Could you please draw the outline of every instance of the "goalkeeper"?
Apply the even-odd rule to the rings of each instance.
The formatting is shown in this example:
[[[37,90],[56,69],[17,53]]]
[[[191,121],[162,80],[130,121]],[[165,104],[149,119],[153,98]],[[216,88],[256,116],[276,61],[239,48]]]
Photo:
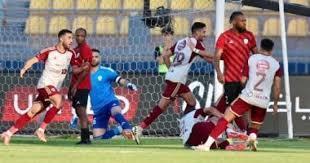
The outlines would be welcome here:
[[[110,117],[113,117],[117,123],[121,126],[122,130],[123,137],[130,139],[134,139],[130,124],[124,117],[121,113],[122,109],[118,100],[115,95],[112,85],[115,82],[123,86],[125,86],[129,89],[133,91],[137,91],[137,87],[133,84],[128,81],[129,80],[124,79],[116,73],[113,69],[101,66],[100,65],[101,58],[100,55],[100,51],[96,49],[92,49],[92,57],[93,55],[91,66],[91,87],[90,96],[92,108],[94,112],[93,127],[93,133],[94,139],[108,139],[121,133],[114,129],[108,130],[108,125]]]

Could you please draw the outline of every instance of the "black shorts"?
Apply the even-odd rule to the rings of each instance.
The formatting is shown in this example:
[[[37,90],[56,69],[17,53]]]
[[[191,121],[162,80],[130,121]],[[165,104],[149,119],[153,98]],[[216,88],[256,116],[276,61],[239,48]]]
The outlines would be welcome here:
[[[238,97],[241,92],[243,88],[242,84],[239,82],[229,82],[224,84],[224,93],[226,101],[226,104],[229,105]]]
[[[90,91],[87,89],[78,89],[75,94],[75,95],[72,99],[72,105],[76,110],[76,108],[82,106],[80,107],[84,107],[86,108],[88,100],[88,96]]]

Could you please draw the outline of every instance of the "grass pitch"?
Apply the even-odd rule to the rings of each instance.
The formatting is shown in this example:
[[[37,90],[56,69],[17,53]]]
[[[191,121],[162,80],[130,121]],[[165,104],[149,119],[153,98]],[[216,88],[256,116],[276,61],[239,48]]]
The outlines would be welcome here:
[[[121,139],[108,140],[102,141],[96,141],[91,145],[78,146],[74,144],[79,140],[72,138],[50,138],[48,143],[41,143],[35,138],[13,137],[10,147],[0,144],[0,163],[72,163],[157,163],[214,163],[264,163],[307,163],[310,159],[310,139],[296,139],[292,140],[278,139],[259,139],[258,152],[243,151],[243,152],[220,151],[202,152],[198,152],[183,148],[181,140],[177,139],[159,138],[161,139],[143,139],[142,145],[137,145],[133,142]]]

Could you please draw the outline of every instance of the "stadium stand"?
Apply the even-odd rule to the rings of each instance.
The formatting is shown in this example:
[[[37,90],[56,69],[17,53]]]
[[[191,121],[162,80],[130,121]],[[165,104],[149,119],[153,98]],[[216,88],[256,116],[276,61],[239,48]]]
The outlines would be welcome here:
[[[150,9],[154,10],[155,9],[161,6],[165,7],[166,9],[168,6],[167,0],[150,0]]]
[[[174,10],[186,10],[191,9],[192,4],[191,0],[183,0],[181,4],[179,0],[171,0],[171,9]]]
[[[72,9],[74,8],[73,1],[74,0],[53,0],[53,9]],[[36,0],[31,0],[34,1]]]
[[[123,9],[127,10],[127,9],[131,10],[135,9],[139,9],[139,10],[143,9],[144,1],[142,0],[124,0],[123,3]]]
[[[291,20],[290,20],[288,25],[287,34],[289,36],[307,36],[308,34],[308,25],[305,19],[293,19]]]
[[[214,1],[212,0],[195,0],[193,4],[193,9],[204,10],[213,10],[214,8]],[[206,2],[207,1],[209,2]]]
[[[110,16],[100,16],[102,17],[98,17],[96,25],[96,34],[106,34],[113,35],[117,34],[117,27],[115,18]]]
[[[81,27],[86,29],[88,34],[93,34],[94,30],[93,32],[93,23],[94,25],[92,18],[88,16],[80,16],[76,17],[73,21],[73,26],[72,24],[73,30],[74,32],[76,29]]]
[[[67,18],[64,16],[55,16],[51,18],[48,27],[49,25],[49,28],[48,33],[51,34],[57,34],[61,29],[68,28],[69,26],[69,24]]]
[[[280,23],[278,18],[270,18],[266,20],[264,24],[263,35],[266,36],[280,36],[280,26],[279,28]]]
[[[183,35],[181,36],[187,35],[189,34],[190,26],[190,24],[187,18],[183,17],[175,17],[173,23],[173,27],[176,29],[174,29],[175,31],[175,35]]]
[[[102,0],[100,4],[100,9],[107,9],[112,10],[121,9],[121,0]]]

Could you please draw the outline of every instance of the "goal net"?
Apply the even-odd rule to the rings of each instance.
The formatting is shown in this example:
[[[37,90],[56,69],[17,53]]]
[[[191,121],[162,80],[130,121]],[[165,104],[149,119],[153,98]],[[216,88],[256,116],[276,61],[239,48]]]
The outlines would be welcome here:
[[[8,129],[20,115],[30,109],[32,100],[37,96],[36,85],[44,66],[42,63],[34,65],[23,79],[19,79],[19,72],[25,60],[36,54],[40,49],[54,45],[57,41],[57,32],[63,28],[74,30],[80,27],[86,28],[88,34],[87,41],[91,47],[99,49],[102,53],[102,64],[114,69],[125,78],[136,84],[140,90],[136,93],[115,85],[115,91],[122,104],[124,116],[134,125],[138,124],[151,110],[159,101],[164,83],[164,74],[158,73],[158,64],[154,55],[155,47],[164,44],[160,31],[160,27],[148,27],[147,22],[142,20],[146,18],[144,6],[145,0],[17,0],[15,1],[3,1],[0,7],[0,16],[1,20],[0,31],[0,104],[1,111],[0,116],[0,132]],[[164,16],[171,16],[170,23],[174,30],[174,41],[189,35],[191,24],[197,20],[207,24],[207,37],[204,42],[208,52],[214,52],[216,14],[215,9],[215,1],[211,0],[150,0],[150,9],[154,15],[158,7],[162,6],[171,10]],[[188,79],[188,85],[193,92],[197,100],[196,108],[209,106],[213,100],[214,88],[213,66],[202,59],[194,63],[191,68]],[[144,135],[161,136],[175,136],[179,135],[178,119],[185,105],[182,100],[177,99],[166,112],[161,115],[144,133]],[[262,10],[250,7],[244,7],[239,3],[226,2],[225,9],[225,28],[229,28],[228,18],[232,11],[239,10],[244,11],[248,18],[248,29],[258,36],[279,31],[272,29],[263,29],[259,23]],[[79,129],[71,129],[68,125],[74,112],[70,102],[67,97],[68,79],[61,90],[65,99],[65,105],[47,129],[48,134],[67,134],[78,133]],[[42,120],[42,116],[38,116],[19,133],[22,134],[32,134]],[[278,15],[273,12],[265,11],[266,19],[269,15]],[[91,120],[92,111],[89,103],[87,110]]]

